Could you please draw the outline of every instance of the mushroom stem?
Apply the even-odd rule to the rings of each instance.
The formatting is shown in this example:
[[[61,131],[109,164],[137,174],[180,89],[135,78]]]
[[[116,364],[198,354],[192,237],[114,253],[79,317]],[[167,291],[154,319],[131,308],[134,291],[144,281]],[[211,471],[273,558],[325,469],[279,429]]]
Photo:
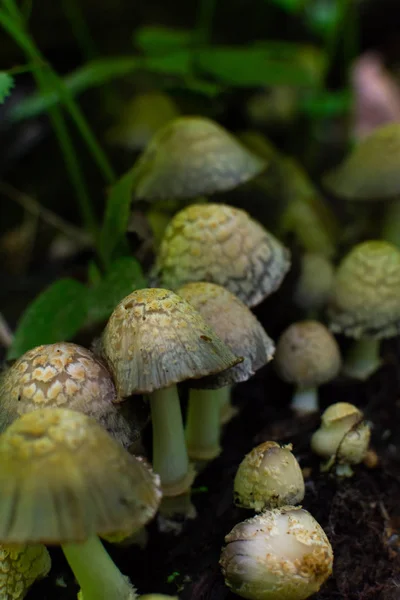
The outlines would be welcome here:
[[[232,385],[223,387],[219,390],[220,394],[220,425],[226,425],[238,412],[238,408],[232,405],[231,399]]]
[[[189,488],[193,479],[190,475],[189,460],[186,447],[183,422],[177,387],[175,385],[154,391],[150,394],[150,401],[153,431],[153,469],[160,477],[164,495],[173,496],[181,494]]]
[[[190,391],[186,429],[186,442],[190,458],[198,460],[211,460],[219,455],[221,449],[219,444],[220,434],[220,420],[221,402],[229,397],[230,387],[227,386],[219,389],[211,390],[192,389]]]
[[[80,544],[72,543],[63,545],[62,549],[73,572],[81,588],[81,591],[79,596],[80,600],[136,600],[138,596],[134,588],[130,583],[128,578],[123,575],[116,566],[106,551],[100,540],[97,536],[93,536],[86,541]]]
[[[398,247],[400,247],[400,200],[396,199],[389,204],[385,211],[381,232],[381,238],[393,244]]]
[[[290,405],[292,410],[300,416],[313,413],[318,412],[319,409],[318,404],[318,394],[317,387],[304,387],[298,386],[294,394]]]
[[[343,369],[343,371],[347,376],[364,381],[378,369],[382,362],[379,355],[380,347],[380,340],[376,339],[364,338],[363,339],[355,341],[348,352]]]

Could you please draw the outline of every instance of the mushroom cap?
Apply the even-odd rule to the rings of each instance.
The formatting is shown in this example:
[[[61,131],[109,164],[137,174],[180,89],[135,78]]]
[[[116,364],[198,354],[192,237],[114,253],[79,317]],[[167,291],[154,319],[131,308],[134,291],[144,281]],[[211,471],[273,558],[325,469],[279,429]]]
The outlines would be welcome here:
[[[80,412],[93,417],[98,421],[117,439],[126,447],[133,443],[140,436],[140,430],[135,424],[135,419],[125,418],[133,416],[127,413],[125,417],[118,407],[113,404],[116,399],[116,390],[110,374],[105,365],[91,352],[85,348],[72,343],[61,342],[53,344],[39,346],[27,352],[14,363],[0,378],[0,432],[23,414],[43,408],[66,408]]]
[[[400,123],[392,123],[379,128],[359,143],[341,165],[324,177],[324,186],[337,196],[356,201],[371,201],[394,198],[400,194],[400,173],[398,156],[400,152]]]
[[[369,425],[366,421],[362,421],[354,426],[350,431],[346,433],[341,441],[337,450],[337,460],[339,464],[358,464],[362,462],[367,453],[371,435],[371,430]]]
[[[173,292],[165,289],[150,288],[135,291],[120,302],[110,317],[102,337],[102,351],[109,366],[114,375],[119,395],[123,398],[133,394],[147,393],[164,388],[188,379],[196,379],[228,369],[242,360],[234,355],[192,305]]]
[[[190,198],[230,190],[254,177],[266,168],[265,161],[244,147],[238,140],[219,125],[211,120],[203,117],[181,117],[167,124],[151,140],[135,166],[136,171],[134,194],[138,199],[154,200],[168,198]]]
[[[207,323],[213,328],[216,333],[235,355],[243,357],[243,361],[230,369],[201,381],[199,384],[216,388],[222,387],[247,380],[260,368],[271,360],[275,349],[273,341],[269,337],[260,323],[246,305],[227,289],[216,284],[205,282],[196,282],[186,284],[178,289],[177,293],[196,308]]]
[[[213,282],[227,288],[248,306],[255,306],[279,287],[290,266],[290,255],[288,250],[271,234],[255,221],[244,211],[222,204],[192,204],[176,214],[167,227],[156,261],[155,272],[166,287],[175,289],[188,282],[199,281]]]
[[[326,427],[337,424],[338,422],[349,421],[353,424],[359,421],[362,417],[362,412],[355,406],[349,403],[343,402],[339,402],[328,406],[321,416],[321,423]]]
[[[30,588],[37,579],[43,578],[49,573],[51,566],[51,559],[46,547],[42,545],[22,546],[9,546],[2,544],[0,546],[0,597],[5,600],[22,600],[25,596]]]
[[[275,366],[281,378],[286,381],[302,387],[313,387],[327,382],[335,378],[341,368],[341,357],[338,345],[334,337],[324,325],[316,321],[309,320],[294,323],[283,332],[277,343],[275,358]]]
[[[161,499],[159,480],[143,460],[128,453],[93,419],[81,413],[65,409],[51,409],[47,408],[23,415],[0,436],[0,542],[17,544],[34,543],[61,544],[69,542],[80,542],[95,534],[109,534],[120,531],[138,529],[147,523],[154,515]]]
[[[165,126],[168,123],[179,116],[179,111],[177,106],[171,97],[166,94],[159,91],[153,91],[136,95],[124,105],[121,111],[117,122],[107,133],[107,137],[109,141],[130,150],[142,150],[151,140],[158,130]]]
[[[220,562],[226,585],[236,594],[250,600],[304,600],[319,590],[324,581],[332,574],[333,552],[327,536],[316,520],[304,509],[288,506],[277,509],[268,510],[235,526],[225,538],[227,545],[222,551]]]
[[[281,506],[298,504],[303,500],[305,492],[304,478],[300,467],[292,452],[292,445],[281,446],[274,441],[267,441],[253,448],[251,452],[247,454],[240,464],[234,480],[234,494],[235,504],[248,508],[253,508],[257,513],[267,508],[273,508]]]
[[[357,245],[350,251],[337,268],[329,312],[331,330],[358,339],[364,337],[379,339],[396,336],[400,330],[400,250],[389,242],[379,241],[365,241]]]
[[[321,427],[312,435],[311,442],[311,447],[313,452],[324,458],[329,458],[335,455],[346,434],[354,429],[363,419],[363,414],[358,408],[351,404],[341,402],[330,405],[324,412],[321,417]],[[349,454],[352,452],[351,447],[353,444],[354,438],[350,436],[348,445],[350,449]],[[346,446],[343,448],[346,454]]]
[[[294,296],[296,304],[304,310],[319,310],[326,304],[331,295],[334,278],[334,268],[332,263],[328,258],[321,254],[308,252],[303,255],[301,261],[301,270],[299,278],[297,282]]]

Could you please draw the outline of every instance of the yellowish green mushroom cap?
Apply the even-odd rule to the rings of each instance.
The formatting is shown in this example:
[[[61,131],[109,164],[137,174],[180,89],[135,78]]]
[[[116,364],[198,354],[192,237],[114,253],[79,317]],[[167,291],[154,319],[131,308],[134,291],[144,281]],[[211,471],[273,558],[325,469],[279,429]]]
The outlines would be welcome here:
[[[325,410],[321,417],[321,426],[313,435],[311,439],[311,448],[315,453],[324,458],[329,458],[336,453],[345,435],[363,420],[363,413],[356,407],[349,403],[339,402],[331,405]]]
[[[233,136],[218,124],[204,117],[183,117],[174,120],[161,129],[150,142],[135,166],[135,179],[134,194],[138,199],[154,200],[168,198],[190,198],[230,190],[256,176],[266,167],[266,162],[248,150]]]
[[[107,133],[108,140],[113,143],[131,150],[142,150],[157,132],[168,123],[179,116],[179,110],[172,98],[162,92],[156,91],[139,94],[124,105],[117,122]]]
[[[281,506],[298,504],[303,500],[305,492],[304,478],[300,466],[291,451],[292,445],[281,446],[274,441],[267,441],[257,446],[249,453],[245,457],[240,464],[234,480],[234,494],[235,504],[259,512],[267,508],[273,508]]]
[[[277,344],[274,364],[278,373],[283,380],[305,388],[317,386],[327,382],[335,378],[341,368],[341,358],[339,348],[334,337],[322,323],[310,320],[295,323],[289,326],[282,334]]]
[[[236,356],[243,356],[243,361],[234,367],[200,382],[201,386],[218,388],[247,380],[260,368],[271,360],[275,349],[274,343],[265,331],[260,323],[246,305],[227,289],[213,283],[201,282],[196,282],[184,285],[178,289],[177,293],[195,307],[206,321],[223,341],[232,351]]]
[[[377,129],[370,135],[359,143],[339,167],[325,176],[324,181],[325,187],[337,196],[356,201],[371,201],[383,199],[395,199],[400,193],[400,174],[398,157],[400,153],[400,124],[392,123]]]
[[[358,339],[364,337],[379,339],[396,336],[400,330],[400,250],[390,243],[383,241],[367,241],[355,246],[343,260],[337,269],[329,311],[330,323],[331,330]]]
[[[103,353],[110,368],[114,375],[120,398],[140,393],[149,393],[155,390],[166,388],[182,381],[199,378],[228,369],[243,359],[234,355],[192,305],[172,291],[154,288],[135,291],[120,302],[112,314],[103,333],[102,344]]]
[[[278,288],[290,267],[290,255],[288,250],[271,234],[244,211],[222,204],[190,205],[178,213],[171,221],[167,228],[156,261],[155,272],[165,286],[175,290],[187,282],[200,281],[216,283],[228,289],[250,308],[258,304]]]
[[[17,418],[26,413],[43,408],[66,408],[84,413],[95,418],[117,439],[125,446],[129,446],[138,437],[139,433],[134,421],[127,419],[113,403],[116,399],[116,390],[110,374],[104,364],[91,352],[85,348],[72,343],[61,342],[36,347],[26,353],[15,362],[0,378],[0,431],[2,431]]]
[[[304,600],[319,590],[322,584],[332,574],[333,552],[327,536],[316,520],[304,509],[289,506],[276,509],[268,510],[235,526],[225,538],[226,545],[221,554],[220,563],[226,584],[235,594],[250,600]]]
[[[94,535],[107,534],[142,527],[155,515],[161,499],[158,476],[154,474],[144,461],[129,454],[93,419],[75,411],[63,409],[43,409],[21,416],[0,437],[0,542],[18,544],[31,543],[64,544],[70,542],[82,542]]]
[[[0,543],[0,598],[7,600],[22,600],[26,595],[30,588],[36,580],[44,578],[49,573],[51,566],[51,561],[50,556],[45,546],[41,545],[24,546],[8,546]]]

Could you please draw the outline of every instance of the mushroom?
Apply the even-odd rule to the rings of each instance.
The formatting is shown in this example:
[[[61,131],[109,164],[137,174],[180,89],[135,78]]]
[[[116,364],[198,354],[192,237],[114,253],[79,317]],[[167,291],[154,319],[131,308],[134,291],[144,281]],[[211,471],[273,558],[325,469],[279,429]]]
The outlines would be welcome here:
[[[20,546],[0,544],[0,597],[5,600],[22,600],[25,596],[35,581],[46,577],[50,570],[51,566],[51,561],[50,556],[45,546],[40,544],[31,546],[21,545]]]
[[[93,419],[81,413],[65,409],[52,409],[46,408],[20,416],[0,437],[0,542],[8,544],[35,544],[40,543],[60,545],[80,585],[84,600],[135,600],[137,596],[127,578],[121,574],[103,547],[97,535],[142,527],[155,515],[161,498],[158,478],[142,460],[129,454]]]
[[[337,268],[329,310],[330,328],[333,332],[340,333],[357,340],[346,359],[344,369],[346,374],[359,379],[366,379],[380,366],[379,349],[380,340],[398,335],[400,328],[400,250],[390,243],[383,241],[366,241],[355,246],[344,258]]]
[[[400,246],[400,205],[398,198],[400,191],[400,181],[398,157],[400,150],[400,123],[391,123],[376,129],[356,146],[342,164],[324,176],[324,185],[337,196],[350,201],[363,201],[371,202],[383,200],[392,201],[388,206],[385,213],[381,234],[384,239]]]
[[[308,317],[311,318],[325,306],[330,297],[332,289],[334,277],[334,268],[332,263],[328,258],[321,254],[308,252],[303,255],[301,259],[300,274],[296,286],[294,294],[294,300],[297,306],[307,313]]]
[[[212,120],[202,117],[181,117],[170,122],[153,137],[134,167],[134,194],[137,199],[154,200],[173,198],[187,199],[229,190],[259,174],[266,166],[265,161],[247,149],[233,136]]]
[[[246,508],[254,509],[257,513],[267,509],[299,504],[304,498],[305,490],[304,478],[300,467],[292,452],[292,444],[282,446],[272,441],[267,441],[255,447],[245,457],[240,464],[234,480],[234,500],[236,505]]]
[[[226,584],[235,594],[250,600],[304,600],[319,590],[321,586],[332,573],[333,551],[325,532],[308,511],[296,507],[289,506],[266,511],[235,526],[225,538],[226,545],[221,554],[220,563]]]
[[[168,123],[179,116],[179,109],[171,97],[166,94],[159,91],[154,91],[135,95],[130,101],[125,103],[120,112],[118,118],[118,122],[106,133],[108,141],[129,150],[136,151],[141,151],[150,141],[157,132]]]
[[[4,431],[5,428],[21,415],[42,408],[68,408],[94,417],[121,443],[126,447],[132,444],[140,435],[134,419],[132,410],[122,410],[113,404],[116,398],[116,390],[110,374],[104,364],[91,352],[85,348],[72,343],[61,342],[53,344],[39,346],[27,352],[2,374],[0,381],[0,431]]]
[[[256,318],[246,306],[228,290],[216,284],[203,282],[185,284],[177,290],[178,294],[196,308],[204,319],[235,355],[243,357],[243,362],[221,373],[193,382],[191,386],[201,388],[190,390],[186,430],[186,440],[189,456],[197,460],[210,460],[219,455],[220,421],[221,404],[229,397],[230,386],[248,379],[260,368],[272,359],[275,345]]]
[[[313,435],[311,439],[312,451],[328,461],[323,465],[322,470],[329,470],[336,462],[336,473],[340,476],[352,476],[353,472],[350,465],[361,463],[367,453],[371,434],[369,425],[364,421],[362,412],[352,404],[340,402],[329,406],[321,416],[321,426]]]
[[[291,407],[296,412],[301,415],[318,411],[318,404],[317,387],[334,379],[339,372],[341,365],[340,350],[334,337],[323,324],[312,320],[308,320],[292,324],[282,333],[277,344],[275,358],[275,366],[279,375],[283,380],[296,385],[296,391],[292,399]]]
[[[197,281],[203,281],[215,283],[227,288],[249,307],[257,305],[279,287],[290,266],[289,252],[276,238],[255,221],[244,211],[222,204],[194,204],[180,211],[171,221],[166,230],[155,264],[154,274],[167,288],[176,289],[186,283]]]
[[[181,411],[176,384],[189,379],[199,378],[228,369],[240,361],[206,323],[192,305],[171,291],[162,289],[144,289],[133,292],[119,303],[110,317],[102,337],[102,352],[114,376],[120,399],[125,398],[133,394],[149,394],[153,427],[153,468],[161,477],[164,495],[177,496],[189,489],[194,477],[193,470],[189,468]]]

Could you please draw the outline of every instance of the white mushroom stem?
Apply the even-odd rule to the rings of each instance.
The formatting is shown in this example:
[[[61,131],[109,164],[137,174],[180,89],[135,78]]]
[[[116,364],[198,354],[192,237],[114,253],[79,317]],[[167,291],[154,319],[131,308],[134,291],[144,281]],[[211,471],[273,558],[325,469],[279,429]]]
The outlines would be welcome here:
[[[221,429],[220,420],[221,402],[226,400],[227,394],[229,399],[230,386],[218,389],[212,390],[198,390],[194,389],[190,390],[187,420],[186,427],[186,442],[190,458],[198,460],[211,460],[220,454],[220,433]]]
[[[380,340],[376,339],[365,338],[354,342],[347,355],[343,369],[343,372],[347,375],[356,379],[365,380],[377,370],[381,364],[380,353]]]
[[[319,408],[318,403],[318,391],[316,386],[307,388],[298,386],[292,398],[290,408],[299,416],[313,413],[318,412]]]
[[[160,475],[164,494],[173,496],[181,494],[190,487],[192,481],[187,481],[189,477],[189,460],[185,440],[183,421],[177,387],[175,385],[152,392],[150,396],[150,402],[153,431],[153,470]]]
[[[130,583],[128,578],[123,575],[116,566],[108,554],[97,536],[93,536],[86,541],[80,544],[64,544],[62,548],[69,564],[80,586],[81,590],[79,596],[80,600],[136,600],[138,596],[134,588]]]
[[[220,424],[223,425],[227,424],[238,412],[238,408],[232,405],[231,399],[232,391],[232,386],[225,386],[219,390],[220,392]]]

